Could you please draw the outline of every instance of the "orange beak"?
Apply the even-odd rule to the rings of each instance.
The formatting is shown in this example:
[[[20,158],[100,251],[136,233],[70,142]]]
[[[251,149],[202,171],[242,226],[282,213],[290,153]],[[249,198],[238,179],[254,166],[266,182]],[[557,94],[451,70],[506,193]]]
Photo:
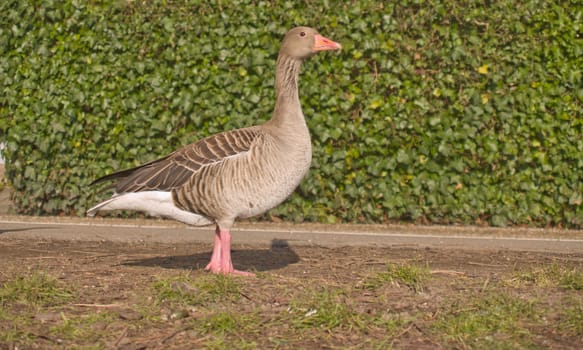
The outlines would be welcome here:
[[[315,38],[313,49],[314,51],[335,50],[341,49],[342,45],[329,39],[318,34],[317,33],[314,37],[314,40]]]

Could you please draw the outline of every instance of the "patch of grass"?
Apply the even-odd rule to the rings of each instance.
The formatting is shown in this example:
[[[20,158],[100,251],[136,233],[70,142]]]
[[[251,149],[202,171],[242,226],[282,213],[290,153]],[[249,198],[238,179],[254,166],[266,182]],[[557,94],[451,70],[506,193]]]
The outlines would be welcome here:
[[[245,332],[258,327],[259,321],[254,314],[245,313],[243,314],[230,310],[228,311],[223,311],[214,313],[196,320],[197,326],[196,328],[203,334],[227,334],[232,333]]]
[[[565,289],[579,291],[583,290],[583,272],[579,270],[575,269],[565,271],[560,277],[559,280],[559,286]]]
[[[574,334],[579,336],[583,336],[583,301],[579,299],[577,304],[571,307],[566,308],[562,311],[563,319],[560,323],[560,329],[569,333]]]
[[[5,306],[9,303],[17,303],[26,305],[30,307],[49,306],[60,305],[65,303],[70,300],[73,296],[72,292],[67,287],[61,286],[57,279],[41,271],[33,271],[32,273],[22,276],[18,276],[13,279],[6,282],[0,287],[0,305]]]
[[[538,316],[535,303],[519,299],[506,294],[491,294],[464,302],[456,302],[449,312],[445,312],[433,325],[434,330],[438,331],[448,341],[452,341],[465,348],[511,348],[528,346],[532,345],[529,340],[530,336],[528,329],[524,327],[525,323],[532,321]]]
[[[27,345],[33,342],[36,336],[29,331],[31,329],[32,321],[31,315],[27,313],[21,313],[10,315],[4,312],[0,320],[5,320],[8,322],[3,324],[1,329],[0,327],[0,344],[13,343],[17,341],[22,345]]]
[[[160,279],[153,284],[154,297],[157,303],[162,303],[166,302],[190,305],[199,305],[216,302],[225,301],[237,301],[241,296],[241,286],[235,277],[220,275],[209,274],[204,276],[198,276],[194,279],[186,275],[165,279]]]
[[[68,316],[64,313],[61,314],[61,322],[58,324],[50,327],[50,334],[61,339],[71,339],[69,340],[81,339],[84,341],[98,341],[108,335],[105,329],[105,325],[109,324],[116,319],[116,315],[108,312],[101,312],[78,316]]]
[[[243,350],[254,350],[259,348],[256,342],[243,339],[232,339],[223,335],[217,335],[219,336],[214,336],[209,340],[204,343],[204,348],[212,350],[230,350],[234,349]]]
[[[345,294],[341,290],[331,289],[324,289],[323,291],[315,292],[310,295],[303,295],[292,302],[289,311],[293,316],[292,323],[296,328],[310,328],[314,327],[322,329],[330,330],[340,326],[350,327],[351,328],[362,324],[362,318],[348,306]]]
[[[203,343],[205,349],[258,349],[258,344],[252,340],[248,340],[249,336],[259,332],[262,326],[262,324],[255,312],[239,312],[229,308],[223,311],[218,311],[214,310],[207,314],[194,317],[190,319],[184,328],[195,332],[198,338],[203,335],[202,339],[205,339]]]
[[[232,332],[242,325],[240,321],[240,316],[236,316],[230,312],[219,312],[211,315],[202,320],[201,328],[204,330],[204,333],[219,333],[223,334]]]
[[[575,268],[566,267],[555,262],[549,265],[532,268],[525,271],[518,271],[511,279],[507,280],[507,284],[517,287],[527,285],[532,285],[536,287],[547,287],[558,286],[566,289],[577,290],[583,290],[583,272]]]
[[[538,287],[546,287],[555,284],[556,276],[559,272],[560,268],[558,264],[553,264],[548,266],[529,269],[525,271],[518,271],[513,277],[506,281],[509,285],[515,286],[532,285]]]
[[[369,278],[364,284],[365,288],[370,289],[376,289],[388,284],[395,284],[397,285],[404,284],[412,290],[417,293],[423,292],[423,286],[430,277],[430,272],[428,267],[414,264],[389,264],[386,271],[381,272]]]

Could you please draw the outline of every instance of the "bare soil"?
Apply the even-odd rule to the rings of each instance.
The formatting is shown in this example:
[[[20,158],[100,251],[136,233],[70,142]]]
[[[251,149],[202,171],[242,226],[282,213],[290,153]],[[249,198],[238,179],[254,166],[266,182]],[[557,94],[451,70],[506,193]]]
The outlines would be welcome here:
[[[55,305],[39,305],[32,307],[21,302],[0,300],[0,349],[61,349],[65,348],[106,349],[267,348],[271,349],[376,348],[426,349],[487,347],[489,337],[506,348],[538,348],[571,349],[583,348],[583,340],[580,334],[565,325],[565,310],[581,304],[582,291],[534,281],[521,281],[516,277],[554,264],[581,272],[583,268],[583,255],[571,254],[394,247],[345,247],[236,245],[232,256],[238,269],[257,271],[257,278],[234,277],[238,296],[204,300],[195,305],[161,300],[155,286],[157,282],[184,278],[193,281],[206,279],[212,281],[213,276],[202,270],[210,256],[211,245],[202,243],[182,244],[20,240],[3,238],[0,242],[0,286],[38,270],[55,277],[60,285],[72,292],[72,298]],[[483,337],[482,342],[448,336],[448,331],[436,326],[442,319],[476,308],[468,302],[473,298],[498,294],[510,295],[518,300],[526,300],[534,306],[537,317],[519,320],[516,331],[498,331]],[[417,291],[398,281],[372,286],[366,285],[385,270],[389,264],[422,266],[428,269],[430,276]],[[330,291],[335,303],[346,305],[349,315],[335,314],[340,324],[308,322],[319,309],[301,309],[312,295],[322,295],[322,291]],[[236,325],[217,326],[209,320],[227,313]]]

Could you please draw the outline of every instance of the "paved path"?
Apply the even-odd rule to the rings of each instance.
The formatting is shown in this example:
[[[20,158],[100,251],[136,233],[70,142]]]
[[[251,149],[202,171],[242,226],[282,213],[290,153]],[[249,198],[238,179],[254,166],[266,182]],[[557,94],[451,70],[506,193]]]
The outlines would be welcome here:
[[[449,226],[377,225],[274,224],[270,223],[264,224],[240,223],[233,230],[235,244],[271,244],[275,241],[284,241],[291,245],[318,245],[322,246],[367,245],[425,247],[537,251],[583,254],[583,231],[532,229],[515,228],[505,229]],[[213,243],[213,227],[194,228],[168,221],[135,219],[129,220],[115,219],[0,216],[0,241],[7,239],[58,240],[137,242],[142,241],[168,243],[204,242]]]

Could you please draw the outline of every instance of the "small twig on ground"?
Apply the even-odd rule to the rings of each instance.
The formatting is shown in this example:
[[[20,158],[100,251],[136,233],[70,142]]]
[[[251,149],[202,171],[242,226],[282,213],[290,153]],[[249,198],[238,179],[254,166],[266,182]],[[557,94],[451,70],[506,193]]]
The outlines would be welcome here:
[[[121,305],[119,304],[92,304],[78,303],[76,304],[72,304],[72,306],[86,307],[105,308],[112,308],[121,307]]]
[[[252,301],[251,297],[250,297],[247,295],[241,292],[238,293],[246,299],[250,301]]]
[[[175,331],[162,338],[160,341],[160,344],[164,344],[165,343],[177,335],[188,330],[193,328],[193,326],[192,325],[188,325],[183,327],[182,327]]]
[[[482,292],[486,291],[487,286],[488,287],[490,280],[490,276],[488,276],[485,280],[482,286],[480,291]]]
[[[470,262],[472,261],[468,262],[469,265],[473,265],[489,267],[496,267],[500,268],[508,266],[507,265],[489,264],[480,263],[476,262]]]
[[[398,338],[409,332],[414,326],[416,326],[415,322],[412,322],[406,329],[402,331],[394,337],[397,338]]]
[[[465,272],[450,270],[433,270],[429,272],[432,274],[439,274],[454,275],[461,276],[466,274]]]
[[[51,337],[47,335],[41,334],[39,334],[31,333],[35,336],[40,339],[43,339],[52,342],[56,344],[60,344],[63,342],[59,339],[58,339]]]
[[[467,312],[479,310],[477,307],[471,307],[469,308],[459,309],[452,312],[455,315],[457,315],[463,312]]]
[[[129,327],[130,326],[126,326],[116,340],[113,345],[113,348],[116,349],[120,346],[119,345],[124,338],[126,337]]]

